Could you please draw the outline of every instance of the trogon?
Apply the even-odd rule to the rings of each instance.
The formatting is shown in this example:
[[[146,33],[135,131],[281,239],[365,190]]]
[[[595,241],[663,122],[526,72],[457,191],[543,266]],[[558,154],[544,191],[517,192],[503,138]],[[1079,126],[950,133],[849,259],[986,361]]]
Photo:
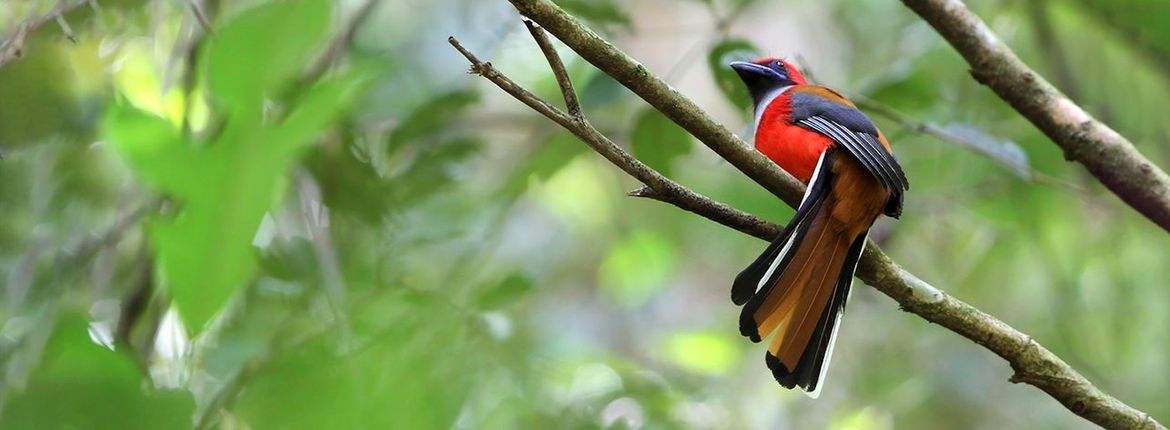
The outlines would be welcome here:
[[[822,387],[855,270],[872,224],[882,213],[898,219],[903,208],[903,194],[910,186],[884,135],[851,101],[830,88],[811,84],[791,63],[779,58],[766,58],[751,62],[735,62],[730,64],[746,85],[754,101],[755,148],[808,186],[795,215],[762,254],[735,278],[731,293],[733,303],[741,305],[740,332],[755,343],[772,336],[764,359],[776,380],[786,388],[799,387],[815,399]]]

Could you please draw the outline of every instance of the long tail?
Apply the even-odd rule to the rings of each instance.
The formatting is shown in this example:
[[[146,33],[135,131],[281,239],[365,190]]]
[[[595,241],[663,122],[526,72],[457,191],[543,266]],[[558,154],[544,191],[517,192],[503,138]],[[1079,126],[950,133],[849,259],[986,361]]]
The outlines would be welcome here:
[[[766,356],[766,363],[779,383],[788,388],[800,387],[815,398],[819,393],[837,335],[838,323],[849,293],[855,268],[863,249],[869,228],[889,196],[870,178],[852,158],[830,149],[822,156],[797,213],[783,231],[753,263],[736,277],[732,290],[733,302],[744,305],[740,320],[741,333],[756,343],[775,331]]]

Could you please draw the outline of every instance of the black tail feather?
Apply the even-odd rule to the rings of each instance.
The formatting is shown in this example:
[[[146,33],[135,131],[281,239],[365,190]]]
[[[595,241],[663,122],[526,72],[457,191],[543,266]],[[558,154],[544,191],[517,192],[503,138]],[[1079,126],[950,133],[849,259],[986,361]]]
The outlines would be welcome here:
[[[765,361],[778,383],[789,389],[800,386],[803,390],[816,393],[821,381],[822,370],[827,364],[835,327],[838,321],[838,316],[843,310],[850,292],[855,269],[865,245],[867,234],[862,234],[851,244],[830,303],[822,312],[817,327],[810,340],[810,345],[803,353],[795,369],[787,369],[778,358],[766,351]]]
[[[748,302],[756,293],[760,281],[766,274],[770,266],[796,229],[806,220],[812,219],[811,215],[815,214],[814,207],[819,207],[819,202],[827,195],[829,187],[829,179],[832,162],[833,151],[829,150],[825,154],[819,174],[827,180],[815,181],[806,192],[806,196],[792,218],[777,237],[750,265],[738,274],[733,283],[731,297],[734,304],[742,305]],[[783,262],[776,272],[782,272]]]

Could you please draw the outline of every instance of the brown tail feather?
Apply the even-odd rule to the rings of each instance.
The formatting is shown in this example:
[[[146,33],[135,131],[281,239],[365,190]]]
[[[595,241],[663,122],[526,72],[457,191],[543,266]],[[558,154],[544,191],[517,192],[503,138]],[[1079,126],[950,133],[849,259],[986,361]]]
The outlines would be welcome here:
[[[778,316],[787,323],[780,327],[768,350],[780,359],[780,363],[790,369],[795,369],[809,342],[820,318],[830,301],[837,286],[848,250],[853,240],[845,236],[845,232],[833,228],[826,222],[818,223],[814,221],[808,236],[817,239],[801,243],[797,254],[780,280],[781,289],[799,297],[790,309],[774,309],[775,315],[760,314],[769,310],[761,308],[755,316],[756,321],[775,319],[778,314],[787,311],[788,315]],[[787,276],[795,271],[794,276]]]
[[[798,214],[807,216],[790,223],[790,229],[777,240],[785,240],[781,247],[775,243],[767,249],[765,259],[754,263],[744,272],[753,275],[737,282],[744,284],[757,280],[761,286],[745,305],[741,317],[741,332],[756,342],[775,332],[765,360],[778,381],[787,388],[799,387],[815,393],[819,387],[821,373],[827,364],[837,321],[850,289],[854,269],[864,247],[866,233],[874,220],[881,212],[889,197],[889,192],[863,170],[862,166],[851,157],[830,157],[809,186],[810,192]]]

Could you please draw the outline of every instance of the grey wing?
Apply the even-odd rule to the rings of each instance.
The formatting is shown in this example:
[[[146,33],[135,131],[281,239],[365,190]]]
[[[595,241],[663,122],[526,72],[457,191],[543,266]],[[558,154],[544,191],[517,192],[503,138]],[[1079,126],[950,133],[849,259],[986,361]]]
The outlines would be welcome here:
[[[838,122],[820,115],[814,115],[797,121],[798,124],[827,136],[860,161],[863,166],[876,178],[896,195],[901,196],[903,190],[909,190],[909,184],[899,164],[892,154],[883,147],[875,135],[862,131],[856,131]]]

